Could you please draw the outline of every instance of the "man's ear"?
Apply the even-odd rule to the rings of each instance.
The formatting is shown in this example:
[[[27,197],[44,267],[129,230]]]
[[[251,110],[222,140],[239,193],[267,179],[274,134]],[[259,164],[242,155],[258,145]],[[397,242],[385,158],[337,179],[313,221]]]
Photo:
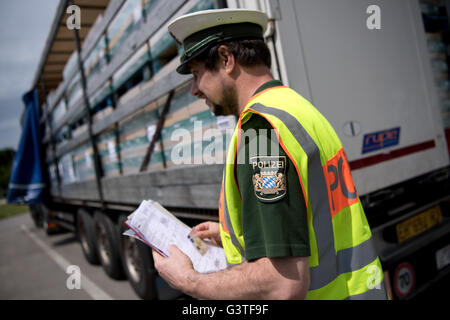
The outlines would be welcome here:
[[[229,51],[228,47],[224,45],[222,45],[218,48],[219,66],[219,67],[223,69],[226,73],[230,74],[234,71],[236,64],[235,58],[233,54]]]

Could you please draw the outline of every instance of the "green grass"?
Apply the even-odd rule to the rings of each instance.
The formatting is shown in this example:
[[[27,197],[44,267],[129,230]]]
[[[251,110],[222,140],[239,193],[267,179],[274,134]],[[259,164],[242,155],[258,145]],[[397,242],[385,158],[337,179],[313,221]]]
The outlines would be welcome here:
[[[6,218],[21,214],[28,212],[29,212],[29,208],[28,205],[23,205],[7,204],[3,204],[1,205],[0,206],[0,220]]]

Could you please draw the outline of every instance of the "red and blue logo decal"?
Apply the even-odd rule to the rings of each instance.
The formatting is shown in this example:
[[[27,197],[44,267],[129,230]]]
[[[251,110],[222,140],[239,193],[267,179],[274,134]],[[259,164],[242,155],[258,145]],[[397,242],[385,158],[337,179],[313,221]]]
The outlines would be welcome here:
[[[391,129],[380,131],[373,133],[371,133],[364,135],[363,142],[362,154],[378,150],[399,144],[400,131],[400,127]]]

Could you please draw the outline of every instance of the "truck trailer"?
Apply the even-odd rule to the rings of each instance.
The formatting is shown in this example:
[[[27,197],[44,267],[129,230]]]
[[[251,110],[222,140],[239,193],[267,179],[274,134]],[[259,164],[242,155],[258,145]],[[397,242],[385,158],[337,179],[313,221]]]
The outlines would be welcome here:
[[[450,2],[442,0],[177,0],[60,0],[33,82],[39,106],[40,154],[45,185],[42,203],[31,205],[33,219],[49,234],[61,228],[77,233],[86,259],[93,264],[100,264],[112,279],[126,278],[142,299],[161,299],[178,296],[176,292],[165,295],[163,282],[155,272],[150,249],[132,238],[122,236],[127,217],[146,198],[158,202],[190,226],[204,220],[218,221],[218,203],[227,144],[236,122],[234,116],[214,117],[204,102],[190,95],[191,76],[181,75],[174,70],[179,63],[180,47],[168,33],[167,25],[172,19],[187,13],[215,8],[242,8],[263,10],[269,16],[269,26],[264,36],[272,55],[272,71],[274,76],[309,100],[331,123],[343,143],[356,187],[374,236],[377,251],[383,266],[385,284],[392,299],[414,298],[446,277],[450,271],[450,174],[449,159],[450,127],[450,85],[449,70],[450,44],[449,20]],[[81,14],[80,25],[73,27],[77,7]]]

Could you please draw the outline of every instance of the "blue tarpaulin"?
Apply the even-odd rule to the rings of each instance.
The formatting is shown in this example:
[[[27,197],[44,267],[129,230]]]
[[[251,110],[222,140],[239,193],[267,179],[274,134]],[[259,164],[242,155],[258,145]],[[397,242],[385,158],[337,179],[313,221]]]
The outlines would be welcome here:
[[[20,140],[18,148],[14,158],[10,180],[8,188],[7,201],[10,203],[21,203],[32,204],[41,203],[44,186],[44,180],[42,170],[40,152],[40,146],[41,140],[40,136],[39,115],[39,104],[38,93],[35,88],[23,96],[23,101],[25,105],[25,110],[22,134]]]

